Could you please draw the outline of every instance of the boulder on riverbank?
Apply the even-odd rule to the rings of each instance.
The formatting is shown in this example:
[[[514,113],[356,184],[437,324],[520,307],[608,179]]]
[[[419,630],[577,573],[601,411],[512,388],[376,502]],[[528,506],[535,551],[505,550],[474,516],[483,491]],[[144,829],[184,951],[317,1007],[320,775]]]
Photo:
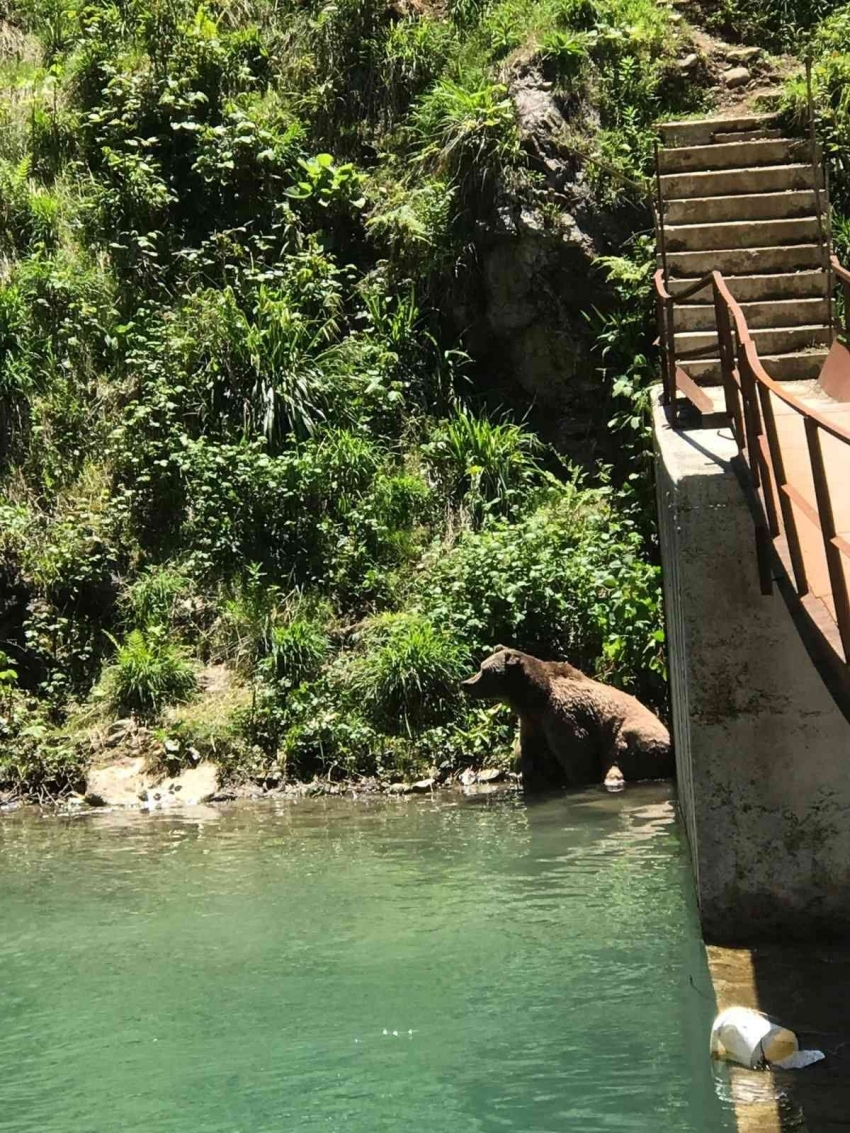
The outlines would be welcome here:
[[[91,770],[86,784],[85,801],[94,806],[133,806],[154,809],[176,805],[192,805],[210,801],[218,791],[218,775],[216,766],[212,762],[204,761],[173,776],[163,777],[149,771],[145,758],[128,756]]]

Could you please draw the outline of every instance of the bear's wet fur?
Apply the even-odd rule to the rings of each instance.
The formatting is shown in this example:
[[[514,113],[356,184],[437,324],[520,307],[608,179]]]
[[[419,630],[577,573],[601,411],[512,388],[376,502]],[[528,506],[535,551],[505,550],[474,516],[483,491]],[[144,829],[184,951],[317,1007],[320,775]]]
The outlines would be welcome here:
[[[481,664],[479,672],[461,684],[468,696],[505,703],[519,716],[519,755],[524,787],[540,787],[562,785],[575,786],[603,781],[611,767],[618,768],[627,782],[668,777],[674,773],[674,759],[668,730],[649,709],[625,692],[589,678],[566,662],[543,661],[518,650],[501,646]]]

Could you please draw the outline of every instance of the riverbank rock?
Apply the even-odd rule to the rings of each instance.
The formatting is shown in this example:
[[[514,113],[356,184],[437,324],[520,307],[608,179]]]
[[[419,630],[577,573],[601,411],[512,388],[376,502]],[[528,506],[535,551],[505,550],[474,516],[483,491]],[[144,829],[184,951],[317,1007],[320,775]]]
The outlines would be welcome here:
[[[726,53],[726,59],[732,64],[743,66],[748,66],[757,60],[761,54],[761,48],[754,46],[743,46],[729,49]]]
[[[148,771],[144,757],[124,757],[112,763],[93,768],[90,772],[86,786],[85,801],[91,806],[133,806],[154,809],[176,805],[191,805],[211,801],[218,789],[217,768],[212,762],[204,761],[173,776],[158,776]]]
[[[141,757],[124,757],[111,764],[95,768],[90,771],[86,785],[85,801],[93,806],[138,806],[140,799],[140,793],[145,789],[144,778],[145,759]]]

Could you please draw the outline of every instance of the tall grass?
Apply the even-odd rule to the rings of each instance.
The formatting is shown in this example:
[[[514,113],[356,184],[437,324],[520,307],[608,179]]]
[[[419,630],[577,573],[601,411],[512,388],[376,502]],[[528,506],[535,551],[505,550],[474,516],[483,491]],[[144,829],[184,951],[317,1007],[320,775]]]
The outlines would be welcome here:
[[[145,632],[137,629],[130,632],[118,647],[115,662],[105,671],[103,685],[106,698],[111,708],[120,714],[131,713],[144,717],[156,716],[168,705],[185,702],[195,693],[197,686],[193,669],[178,648],[169,642],[161,629],[152,628]]]
[[[165,566],[145,570],[127,590],[125,600],[128,623],[143,630],[152,627],[171,627],[178,619],[179,602],[187,600],[193,589],[192,580],[178,567]]]
[[[365,636],[365,650],[352,666],[351,687],[366,712],[387,731],[410,733],[449,714],[458,698],[458,682],[469,669],[470,659],[467,649],[457,638],[439,628],[425,616],[414,613],[383,614],[370,625]]]
[[[471,71],[456,79],[442,78],[415,106],[411,120],[411,135],[414,163],[436,175],[454,178],[466,195],[485,188],[494,189],[497,174],[520,161],[520,147],[514,106],[505,86],[491,81],[483,75]]]
[[[542,480],[542,472],[537,459],[543,448],[532,432],[510,420],[494,420],[484,416],[475,416],[466,406],[460,406],[437,432],[425,449],[427,457],[454,503],[467,508],[474,526],[479,526],[486,514],[505,514],[521,498],[524,491]]]

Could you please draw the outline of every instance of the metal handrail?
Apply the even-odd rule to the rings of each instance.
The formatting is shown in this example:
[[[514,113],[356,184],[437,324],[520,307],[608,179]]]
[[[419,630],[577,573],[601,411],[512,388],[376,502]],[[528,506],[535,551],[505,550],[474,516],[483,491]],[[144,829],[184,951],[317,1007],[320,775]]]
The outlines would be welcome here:
[[[711,273],[715,284],[734,317],[740,340],[751,346],[751,363],[754,367],[757,379],[782,401],[802,415],[816,421],[817,425],[839,440],[850,443],[850,431],[835,424],[816,410],[806,405],[793,395],[783,388],[782,384],[769,376],[762,365],[748,328],[744,314],[739,303],[732,296],[721,273],[716,271]],[[850,273],[840,265],[834,256],[836,269],[850,286]]]
[[[772,593],[771,548],[783,559],[783,540],[797,597],[814,609],[797,519],[810,523],[820,532],[835,611],[835,634],[827,634],[833,652],[847,670],[850,665],[850,594],[843,563],[850,560],[850,542],[836,530],[832,491],[826,471],[821,442],[822,432],[850,447],[850,431],[804,403],[766,373],[740,304],[731,294],[722,273],[713,271],[675,296],[670,294],[659,270],[655,276],[657,303],[663,313],[661,341],[665,381],[665,403],[674,428],[677,421],[677,393],[682,390],[692,401],[691,379],[676,367],[674,305],[711,285],[714,297],[715,318],[726,411],[737,444],[739,464],[753,508],[760,582],[764,594]],[[773,406],[774,396],[802,418],[809,458],[808,469],[814,489],[814,506],[799,487],[789,481]],[[832,256],[831,266],[850,300],[850,273]],[[812,613],[812,620],[823,624],[820,614]]]

